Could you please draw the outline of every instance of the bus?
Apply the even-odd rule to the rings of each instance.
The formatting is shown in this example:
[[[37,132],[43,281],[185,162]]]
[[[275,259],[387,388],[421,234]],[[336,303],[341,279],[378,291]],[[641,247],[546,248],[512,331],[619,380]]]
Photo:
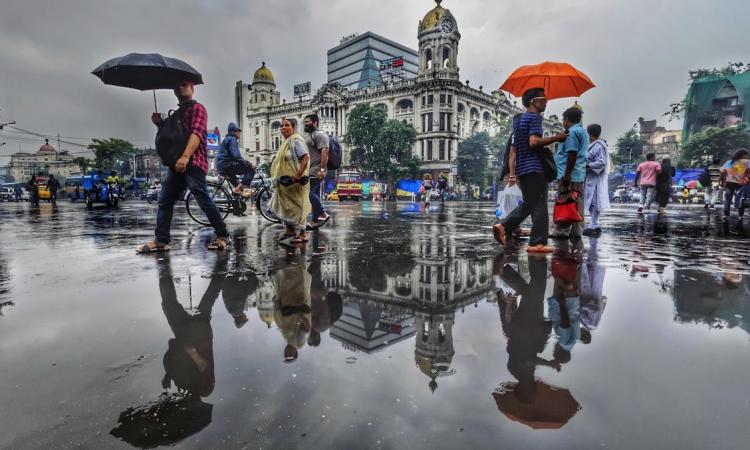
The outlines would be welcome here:
[[[339,171],[336,181],[336,191],[339,201],[350,200],[359,201],[362,197],[362,177],[360,172],[356,170],[343,169]]]

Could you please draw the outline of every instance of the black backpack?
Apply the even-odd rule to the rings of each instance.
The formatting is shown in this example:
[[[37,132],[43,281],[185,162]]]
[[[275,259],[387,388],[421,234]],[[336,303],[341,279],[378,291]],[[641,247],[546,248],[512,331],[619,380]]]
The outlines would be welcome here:
[[[161,160],[163,165],[173,168],[178,160],[182,155],[187,144],[187,138],[184,133],[183,127],[180,119],[184,108],[192,106],[196,101],[190,101],[180,106],[176,111],[170,110],[166,119],[158,129],[155,141],[155,145],[157,153]]]
[[[329,138],[329,150],[327,166],[327,170],[337,170],[341,167],[342,159],[342,150],[341,145],[335,137],[331,136]]]

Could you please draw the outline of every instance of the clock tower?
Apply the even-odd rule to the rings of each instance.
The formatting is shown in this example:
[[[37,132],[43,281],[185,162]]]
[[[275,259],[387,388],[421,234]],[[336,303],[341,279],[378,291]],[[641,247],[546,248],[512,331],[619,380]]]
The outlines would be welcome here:
[[[459,80],[459,69],[457,63],[457,55],[460,36],[455,19],[449,10],[441,6],[442,0],[435,0],[437,6],[428,12],[419,23],[418,32],[420,58],[419,79],[437,78]]]

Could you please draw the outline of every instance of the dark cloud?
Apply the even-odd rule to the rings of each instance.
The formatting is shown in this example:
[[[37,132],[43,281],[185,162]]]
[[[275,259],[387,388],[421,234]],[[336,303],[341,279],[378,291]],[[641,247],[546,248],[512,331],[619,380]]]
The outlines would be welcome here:
[[[233,84],[240,79],[248,81],[262,60],[268,63],[284,96],[289,97],[292,84],[310,80],[316,87],[325,81],[326,52],[345,34],[370,30],[415,48],[418,20],[435,4],[427,0],[332,0],[327,2],[251,0],[69,1],[5,0],[0,9],[0,120],[15,119],[22,128],[73,136],[116,136],[133,140],[138,145],[147,145],[154,133],[148,119],[152,106],[151,94],[103,85],[88,72],[106,59],[130,52],[158,52],[187,60],[205,75],[206,85],[198,88],[197,95],[208,107],[211,124],[223,126],[233,118]],[[582,97],[586,121],[600,121],[609,140],[625,130],[640,116],[656,118],[685,93],[689,68],[718,66],[730,61],[749,60],[747,19],[750,15],[750,2],[739,0],[708,2],[701,0],[637,0],[623,1],[581,0],[490,2],[478,0],[445,0],[442,4],[455,14],[462,37],[459,58],[462,79],[492,91],[515,67],[544,60],[567,60],[588,73],[599,86]],[[175,103],[169,91],[157,94],[161,110]],[[2,138],[10,144],[0,149],[5,155],[17,149],[17,142]],[[553,102],[552,112],[559,112],[571,103],[566,100]],[[27,151],[34,146],[22,143]]]

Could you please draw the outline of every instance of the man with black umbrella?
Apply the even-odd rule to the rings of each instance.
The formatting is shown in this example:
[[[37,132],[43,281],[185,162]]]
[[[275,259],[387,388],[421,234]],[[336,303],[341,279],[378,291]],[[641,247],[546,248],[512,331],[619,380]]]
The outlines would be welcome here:
[[[155,232],[155,239],[136,248],[136,253],[148,253],[169,250],[170,231],[175,203],[184,189],[189,189],[216,232],[216,238],[207,246],[211,250],[223,250],[227,247],[229,235],[225,224],[217,207],[209,195],[206,183],[206,176],[208,169],[208,160],[206,146],[207,122],[207,113],[205,107],[193,99],[194,89],[194,81],[186,80],[173,90],[179,101],[179,109],[173,114],[179,114],[180,123],[187,143],[181,156],[169,171],[162,184],[162,190],[159,197],[159,209],[157,215],[157,224]],[[158,127],[163,126],[165,119],[158,113],[153,113],[152,122]]]

